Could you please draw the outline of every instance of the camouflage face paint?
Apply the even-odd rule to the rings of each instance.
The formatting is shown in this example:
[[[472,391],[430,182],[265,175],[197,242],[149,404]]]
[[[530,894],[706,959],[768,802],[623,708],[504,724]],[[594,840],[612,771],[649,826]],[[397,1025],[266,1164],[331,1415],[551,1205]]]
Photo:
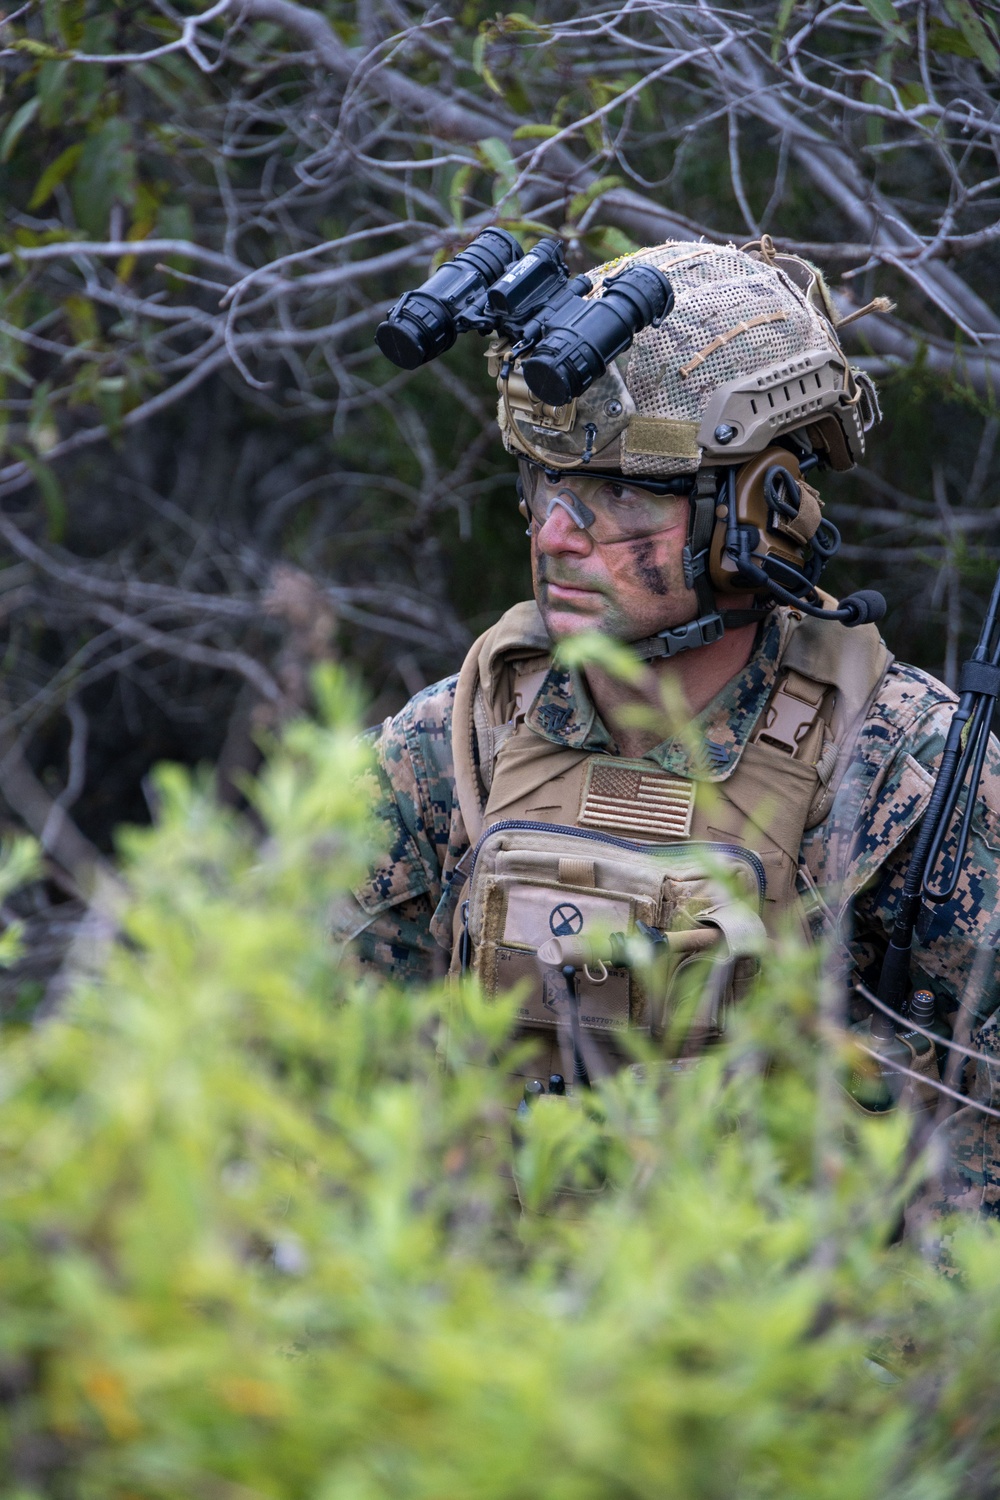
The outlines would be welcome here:
[[[665,575],[666,571],[655,564],[655,543],[650,537],[631,542],[630,550],[637,575],[649,591],[659,597],[667,597],[670,592],[670,585]]]

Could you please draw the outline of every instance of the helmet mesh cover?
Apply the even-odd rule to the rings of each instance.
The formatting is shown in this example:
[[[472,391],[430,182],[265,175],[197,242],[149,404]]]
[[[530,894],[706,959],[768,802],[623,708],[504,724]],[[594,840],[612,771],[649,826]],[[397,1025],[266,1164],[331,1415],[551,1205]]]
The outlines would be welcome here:
[[[642,262],[662,268],[671,280],[675,295],[674,309],[658,328],[648,328],[637,335],[627,357],[625,381],[637,407],[636,416],[699,425],[712,394],[720,385],[811,350],[838,348],[830,324],[781,270],[734,247],[670,242],[605,265],[591,274],[596,287],[628,263]],[[642,450],[642,423],[622,440],[621,471],[640,475],[690,472],[698,467],[698,459]]]

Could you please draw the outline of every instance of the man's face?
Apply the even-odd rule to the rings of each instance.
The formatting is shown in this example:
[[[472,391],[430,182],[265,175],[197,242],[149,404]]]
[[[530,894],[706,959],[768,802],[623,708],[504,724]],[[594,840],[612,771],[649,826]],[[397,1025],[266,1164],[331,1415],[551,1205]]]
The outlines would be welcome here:
[[[596,475],[582,483],[564,475],[541,490],[533,510],[537,518],[531,527],[533,583],[536,601],[549,634],[556,640],[593,629],[623,641],[637,640],[691,620],[697,613],[696,596],[684,583],[682,555],[687,536],[690,501],[684,496],[656,497],[652,516],[657,529],[639,537],[595,542],[590,529],[581,529],[570,514],[571,497],[578,496],[593,510],[612,512],[630,499],[622,484],[607,480],[595,490]],[[554,504],[546,516],[546,501],[562,492],[568,504]],[[641,501],[649,512],[650,496],[638,491]],[[597,534],[612,529],[596,524]]]

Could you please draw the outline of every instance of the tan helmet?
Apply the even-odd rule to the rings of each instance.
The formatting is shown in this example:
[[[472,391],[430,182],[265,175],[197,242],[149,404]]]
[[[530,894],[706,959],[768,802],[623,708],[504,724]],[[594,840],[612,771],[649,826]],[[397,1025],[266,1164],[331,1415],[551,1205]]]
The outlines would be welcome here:
[[[849,470],[864,454],[864,435],[881,416],[874,387],[866,373],[850,368],[837,337],[835,310],[819,270],[797,256],[778,254],[767,237],[744,248],[675,241],[616,260],[590,273],[596,296],[606,279],[634,261],[654,265],[668,276],[676,297],[670,314],[637,334],[631,346],[581,397],[559,408],[547,407],[530,392],[516,361],[500,387],[499,423],[506,450],[546,469],[600,471],[665,479],[690,475],[690,520],[684,558],[685,578],[696,595],[696,618],[635,645],[642,656],[673,655],[716,641],[724,630],[757,621],[778,601],[817,617],[854,625],[881,619],[886,603],[875,591],[857,591],[838,604],[816,590],[820,572],[841,545],[836,528],[823,515],[822,499],[804,477],[820,465]],[[491,372],[499,377],[508,345],[497,343],[491,351]],[[726,606],[751,594],[752,608]]]
[[[506,449],[556,469],[581,465],[628,474],[665,476],[696,472],[702,465],[739,464],[796,431],[829,467],[846,471],[864,455],[864,436],[880,415],[874,388],[867,374],[850,368],[836,334],[836,314],[820,271],[798,256],[777,253],[767,236],[744,249],[676,240],[615,260],[590,273],[597,295],[605,279],[635,261],[656,266],[667,274],[676,294],[673,310],[659,325],[638,333],[630,349],[578,399],[558,409],[543,405],[528,389],[517,365],[500,385],[499,424]],[[492,373],[499,374],[502,345],[492,352]]]

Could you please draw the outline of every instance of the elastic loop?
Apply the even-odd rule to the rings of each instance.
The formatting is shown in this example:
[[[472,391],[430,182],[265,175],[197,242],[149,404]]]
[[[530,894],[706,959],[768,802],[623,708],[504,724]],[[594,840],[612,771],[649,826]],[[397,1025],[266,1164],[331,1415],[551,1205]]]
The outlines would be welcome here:
[[[974,692],[984,694],[995,699],[1000,697],[1000,666],[970,660],[965,662],[961,668],[959,680],[959,693]]]
[[[589,964],[584,965],[584,973],[589,982],[597,986],[602,985],[606,982],[609,977],[609,972],[603,961],[598,960],[601,971],[600,978],[591,973]]]

